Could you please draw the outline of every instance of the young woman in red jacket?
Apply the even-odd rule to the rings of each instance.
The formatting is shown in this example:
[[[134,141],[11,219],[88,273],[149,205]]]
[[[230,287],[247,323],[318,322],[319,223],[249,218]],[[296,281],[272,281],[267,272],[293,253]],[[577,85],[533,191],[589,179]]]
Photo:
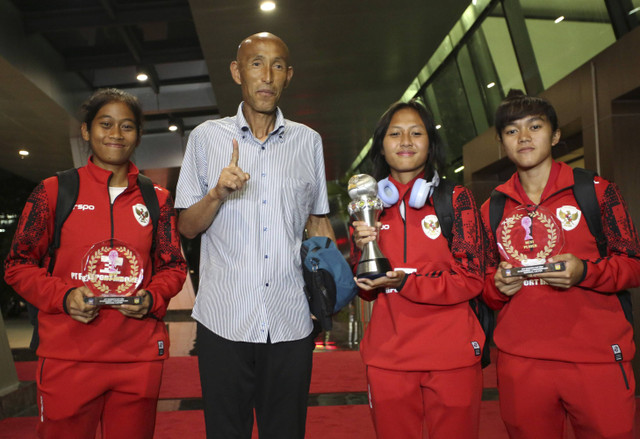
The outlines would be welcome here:
[[[484,271],[481,221],[471,191],[456,185],[453,195],[454,217],[451,246],[441,232],[432,201],[432,190],[439,182],[438,171],[441,167],[444,147],[437,134],[433,118],[421,103],[413,101],[406,103],[396,103],[382,116],[375,130],[371,152],[374,169],[372,176],[378,180],[379,197],[387,204],[376,228],[359,221],[353,222],[353,242],[360,251],[366,243],[375,239],[393,269],[377,279],[360,279],[361,297],[376,301],[361,346],[361,354],[366,365],[371,411],[378,438],[422,438],[425,424],[431,439],[477,438],[482,387],[481,352],[485,336],[468,301],[481,293]]]
[[[154,244],[153,227],[137,181],[138,169],[129,159],[140,142],[142,114],[138,99],[117,89],[98,90],[83,106],[84,116],[80,133],[93,152],[86,166],[78,169],[79,189],[75,207],[64,223],[52,273],[48,273],[49,256],[47,251],[53,234],[59,180],[55,177],[46,179],[37,186],[26,203],[5,266],[5,279],[22,297],[37,308],[39,336],[37,377],[39,420],[37,432],[39,438],[93,438],[100,422],[102,438],[153,438],[156,408],[164,359],[168,356],[169,340],[163,319],[170,299],[180,291],[186,276],[186,264],[181,254],[172,199],[167,189],[155,186],[160,212]],[[144,275],[136,294],[142,303],[107,306],[92,305],[84,300],[96,294],[82,282],[84,257],[94,245],[106,240],[126,243],[129,250],[124,259],[137,252]],[[112,258],[113,265],[122,264],[117,258]]]
[[[607,256],[602,258],[573,192],[574,178],[572,167],[552,159],[552,149],[560,140],[557,115],[552,105],[544,99],[525,95],[514,89],[498,107],[495,118],[497,135],[507,156],[518,169],[509,180],[495,189],[506,197],[502,220],[514,218],[513,211],[524,205],[530,212],[547,212],[561,225],[564,242],[559,254],[544,261],[565,263],[565,270],[522,276],[505,276],[502,269],[512,269],[514,258],[501,257],[490,223],[490,200],[482,205],[482,215],[488,237],[486,286],[482,296],[492,309],[499,310],[494,338],[498,351],[497,367],[501,414],[511,439],[563,438],[567,418],[571,422],[576,438],[634,439],[635,383],[631,361],[635,353],[632,325],[625,315],[624,302],[614,293],[640,285],[640,241],[625,204],[616,185],[598,176],[593,181],[607,243]]]

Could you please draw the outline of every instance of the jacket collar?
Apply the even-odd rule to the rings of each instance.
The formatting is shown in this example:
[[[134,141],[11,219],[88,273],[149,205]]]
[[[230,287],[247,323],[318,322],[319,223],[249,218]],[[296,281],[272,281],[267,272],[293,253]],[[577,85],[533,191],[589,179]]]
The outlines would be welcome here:
[[[558,162],[554,161],[552,167],[548,180],[542,195],[541,204],[547,199],[557,193],[573,186],[574,182],[572,168],[568,165],[562,162]],[[511,198],[519,204],[531,204],[529,198],[523,198],[524,190],[516,171],[508,181],[503,184],[498,186],[496,189]]]
[[[93,163],[92,156],[90,156],[87,164],[86,168],[90,176],[97,181],[108,186],[109,180],[113,173],[100,167]],[[134,187],[137,183],[137,179],[139,172],[138,168],[129,160],[128,179],[128,188]]]

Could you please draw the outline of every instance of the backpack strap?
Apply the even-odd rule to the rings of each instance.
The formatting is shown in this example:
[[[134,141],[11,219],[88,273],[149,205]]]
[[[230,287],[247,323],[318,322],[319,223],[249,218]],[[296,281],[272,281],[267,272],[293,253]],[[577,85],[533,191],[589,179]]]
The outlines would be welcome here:
[[[573,168],[574,179],[573,194],[591,233],[594,237],[601,257],[607,256],[607,240],[603,230],[601,212],[594,186],[594,179],[597,173],[593,171],[580,168]]]
[[[440,224],[441,232],[448,242],[449,248],[451,247],[453,220],[454,215],[453,204],[453,193],[455,186],[455,184],[445,179],[441,179],[438,185],[434,190],[432,199],[436,215]]]
[[[492,231],[495,237],[498,226],[502,219],[506,202],[506,195],[503,193],[494,189],[491,194],[490,199],[489,212],[490,220],[490,224]]]
[[[55,212],[54,233],[53,237],[49,245],[48,252],[49,256],[48,273],[52,273],[55,262],[55,252],[60,246],[60,238],[62,226],[72,211],[77,200],[79,188],[79,176],[76,168],[72,168],[64,171],[57,172],[58,184],[58,192]]]
[[[160,209],[158,200],[153,183],[151,179],[140,173],[137,180],[145,204],[149,212],[153,227],[154,245],[155,243],[155,235],[156,237],[160,213]]]

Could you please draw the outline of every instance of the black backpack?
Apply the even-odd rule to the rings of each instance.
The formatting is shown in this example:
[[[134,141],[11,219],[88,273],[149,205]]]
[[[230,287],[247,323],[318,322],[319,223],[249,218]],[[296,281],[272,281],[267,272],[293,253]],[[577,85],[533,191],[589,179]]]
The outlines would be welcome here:
[[[441,179],[439,184],[434,190],[432,199],[434,207],[440,226],[442,234],[448,241],[449,248],[451,248],[453,219],[454,215],[453,204],[453,192],[455,184],[445,179]],[[470,305],[479,321],[485,334],[485,343],[482,350],[481,364],[483,368],[487,366],[491,363],[490,356],[490,344],[493,332],[495,318],[494,313],[479,296],[469,301]]]
[[[57,172],[58,184],[58,189],[53,236],[48,248],[49,262],[47,270],[48,274],[51,275],[55,264],[55,257],[56,251],[60,246],[60,238],[62,226],[74,208],[78,196],[79,188],[79,176],[76,168],[72,168],[64,171]],[[149,212],[153,228],[153,241],[150,253],[154,254],[158,222],[160,214],[160,209],[158,199],[151,179],[139,173],[137,182],[140,188],[144,202]],[[30,349],[36,350],[39,342],[38,331],[38,321],[37,319],[38,309],[27,302],[27,308],[30,321],[34,328],[30,345]]]
[[[601,258],[607,257],[607,240],[603,230],[600,206],[595,192],[594,179],[597,175],[596,172],[580,168],[574,168],[573,173],[574,179],[573,194],[591,233],[596,241],[597,247]],[[494,190],[491,195],[490,202],[490,225],[494,236],[503,216],[506,200],[506,196],[504,193]],[[631,303],[631,296],[629,290],[624,290],[617,293],[617,296],[620,301],[626,319],[633,325],[633,319]]]

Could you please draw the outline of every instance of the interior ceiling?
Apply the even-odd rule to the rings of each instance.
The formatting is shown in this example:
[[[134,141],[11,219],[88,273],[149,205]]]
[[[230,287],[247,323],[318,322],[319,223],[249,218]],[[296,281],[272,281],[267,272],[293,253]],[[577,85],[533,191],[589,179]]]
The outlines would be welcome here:
[[[469,4],[471,0],[368,0],[276,0],[276,10],[266,14],[259,10],[259,0],[0,0],[0,5],[10,5],[16,11],[25,39],[37,39],[58,57],[62,75],[73,75],[86,88],[81,92],[85,99],[94,88],[120,87],[140,96],[145,112],[145,133],[166,133],[169,118],[181,120],[185,134],[205,119],[234,115],[242,95],[229,75],[229,66],[240,40],[256,32],[268,31],[280,36],[290,47],[295,76],[280,103],[286,117],[309,125],[321,134],[324,142],[327,179],[341,179],[372,133],[376,121],[384,110],[401,96]],[[21,72],[20,67],[0,57],[0,167],[36,182],[73,165],[69,136],[74,114],[50,99],[51,95],[35,86],[32,79],[39,72]],[[22,161],[16,154],[21,145],[40,152]],[[141,85],[134,77],[139,67],[149,73],[149,80]],[[557,11],[544,11],[545,15],[554,15]]]
[[[61,58],[65,70],[78,76],[86,86],[85,98],[93,88],[113,86],[144,94],[145,133],[158,133],[166,130],[168,116],[182,118],[186,132],[205,119],[235,114],[242,95],[229,75],[229,66],[240,40],[256,32],[268,31],[280,36],[290,47],[295,76],[280,104],[286,117],[309,125],[322,135],[325,147],[327,178],[331,180],[343,177],[359,151],[367,141],[380,114],[402,94],[470,2],[466,0],[401,0],[392,2],[387,0],[276,0],[277,8],[269,14],[259,11],[259,0],[9,0],[19,13],[26,38],[42,38]],[[68,123],[60,123],[47,133],[35,128],[37,118],[53,119],[49,124],[73,117],[59,108],[52,115],[40,110],[46,95],[40,92],[42,99],[26,99],[22,89],[34,88],[27,79],[22,79],[12,71],[12,80],[0,86],[0,167],[36,182],[72,165]],[[204,102],[185,103],[183,90],[205,88],[202,94],[212,96]],[[47,154],[33,154],[26,160],[17,159],[18,143],[45,150]],[[141,88],[134,78],[138,65],[150,73],[150,80]],[[0,79],[6,74],[0,57]],[[16,108],[26,117],[22,120],[15,116]]]

